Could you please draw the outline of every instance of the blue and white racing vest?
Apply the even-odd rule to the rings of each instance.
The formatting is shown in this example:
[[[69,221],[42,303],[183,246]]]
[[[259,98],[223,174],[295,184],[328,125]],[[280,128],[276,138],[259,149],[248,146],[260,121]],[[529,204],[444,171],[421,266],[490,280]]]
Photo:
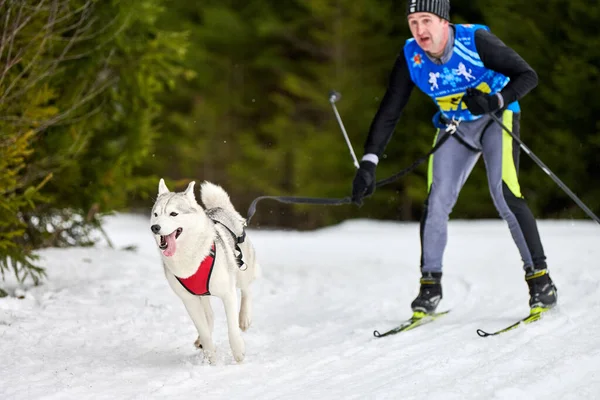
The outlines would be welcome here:
[[[504,75],[486,68],[480,58],[475,45],[475,30],[480,29],[490,29],[483,25],[460,25],[455,25],[455,37],[452,57],[447,63],[440,65],[433,63],[427,56],[414,39],[407,40],[403,50],[406,58],[412,81],[426,94],[432,98],[439,108],[440,112],[448,119],[454,118],[464,121],[471,121],[482,117],[472,115],[468,110],[462,99],[468,88],[476,88],[485,93],[496,93],[506,86],[510,79]],[[516,100],[507,107],[510,111],[519,112],[521,108]]]

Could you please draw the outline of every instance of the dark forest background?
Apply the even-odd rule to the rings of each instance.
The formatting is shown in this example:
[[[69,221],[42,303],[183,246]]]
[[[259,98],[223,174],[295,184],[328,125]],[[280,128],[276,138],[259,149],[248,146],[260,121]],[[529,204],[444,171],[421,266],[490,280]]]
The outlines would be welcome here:
[[[45,272],[36,265],[35,250],[51,246],[93,245],[94,232],[102,231],[102,215],[114,211],[150,212],[160,176],[174,189],[182,189],[191,180],[221,183],[243,214],[257,195],[288,195],[337,198],[349,196],[355,168],[327,97],[332,88],[343,94],[337,106],[359,159],[368,129],[387,84],[389,72],[409,33],[405,17],[405,0],[207,0],[190,2],[167,0],[0,0],[0,271],[37,282]],[[540,85],[522,100],[522,140],[593,210],[600,211],[600,187],[596,184],[600,171],[599,77],[600,63],[600,2],[588,0],[452,0],[452,22],[486,24],[506,43],[518,51],[539,74]],[[418,221],[426,194],[426,165],[410,175],[377,191],[362,207],[289,206],[270,201],[261,202],[251,228],[315,229],[351,218],[371,218],[404,221]],[[415,90],[377,171],[379,180],[400,171],[429,150],[435,133],[430,119],[435,110],[429,98]],[[537,218],[588,218],[559,187],[522,152],[520,175],[523,192]],[[498,218],[488,192],[483,162],[479,163],[463,190],[451,218]]]

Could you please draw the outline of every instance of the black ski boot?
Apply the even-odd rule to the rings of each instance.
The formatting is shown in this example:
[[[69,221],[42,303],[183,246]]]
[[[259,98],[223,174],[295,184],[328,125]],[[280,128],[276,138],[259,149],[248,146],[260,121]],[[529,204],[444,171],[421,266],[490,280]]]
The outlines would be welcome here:
[[[531,309],[542,308],[549,309],[555,306],[557,302],[557,289],[550,277],[548,270],[546,268],[536,269],[533,266],[525,269],[526,274],[525,279],[529,287],[530,298],[529,303]]]
[[[419,294],[411,304],[412,312],[421,312],[427,314],[433,314],[442,298],[442,292],[441,281],[442,273],[424,272],[420,281],[421,284]]]

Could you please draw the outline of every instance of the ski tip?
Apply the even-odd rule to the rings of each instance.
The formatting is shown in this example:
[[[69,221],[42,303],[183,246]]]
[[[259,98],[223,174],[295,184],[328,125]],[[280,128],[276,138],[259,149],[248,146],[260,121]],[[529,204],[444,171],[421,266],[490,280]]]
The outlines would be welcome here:
[[[494,335],[492,334],[491,334],[480,329],[477,329],[477,334],[481,337],[486,337]]]
[[[380,332],[376,330],[373,332],[373,335],[378,338],[382,336]]]

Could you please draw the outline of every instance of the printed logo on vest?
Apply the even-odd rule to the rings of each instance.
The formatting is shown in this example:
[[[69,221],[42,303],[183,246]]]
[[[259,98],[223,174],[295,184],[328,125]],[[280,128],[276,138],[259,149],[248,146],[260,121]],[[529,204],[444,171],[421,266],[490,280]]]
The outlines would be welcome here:
[[[453,87],[454,88],[456,87],[458,83],[462,82],[462,79],[453,72],[454,70],[450,70],[449,68],[445,67],[443,68],[443,72],[441,75],[443,85],[449,85]]]
[[[439,72],[433,73],[434,72],[429,72],[429,81],[428,81],[431,85],[431,91],[434,91],[439,88],[439,86],[437,82],[437,80],[440,76],[440,74]]]
[[[472,69],[467,70],[467,69],[464,63],[460,62],[457,69],[453,69],[454,74],[458,76],[463,76],[467,81],[468,83],[471,79],[475,80],[477,78],[471,74],[472,70]]]
[[[445,96],[435,98],[440,110],[445,113],[448,112],[455,111],[459,110],[459,103],[461,111],[462,110],[466,109],[466,106],[463,102],[461,105],[461,100],[464,94],[460,93],[461,94],[456,94]]]
[[[413,67],[416,67],[421,68],[423,64],[423,60],[422,55],[416,52],[415,52],[412,58]]]

